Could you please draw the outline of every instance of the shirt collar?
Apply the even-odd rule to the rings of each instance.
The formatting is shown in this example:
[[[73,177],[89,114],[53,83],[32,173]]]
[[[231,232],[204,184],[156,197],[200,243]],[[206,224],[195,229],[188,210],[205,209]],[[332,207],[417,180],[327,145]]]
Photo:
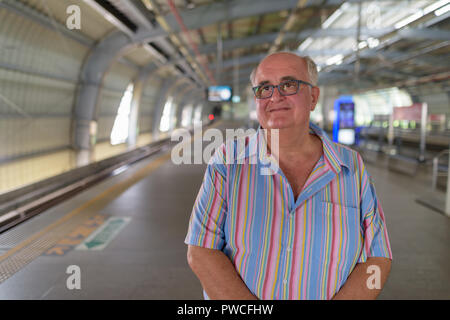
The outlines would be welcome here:
[[[347,163],[342,160],[341,155],[338,149],[337,144],[330,140],[330,139],[323,129],[314,124],[310,122],[310,129],[322,140],[323,150],[324,157],[335,173],[338,173],[341,169],[342,165],[350,169],[350,167]]]
[[[311,122],[309,124],[310,130],[318,136],[322,140],[323,154],[326,161],[334,172],[337,173],[341,171],[341,166],[344,166],[350,169],[349,165],[342,160],[339,152],[335,143],[331,141],[327,134],[319,127]],[[267,146],[266,141],[262,127],[259,126],[256,133],[250,136],[244,150],[237,155],[237,159],[241,160],[245,158],[253,157],[257,155],[259,150],[259,159],[263,161],[263,163],[269,163],[275,160],[267,152]]]

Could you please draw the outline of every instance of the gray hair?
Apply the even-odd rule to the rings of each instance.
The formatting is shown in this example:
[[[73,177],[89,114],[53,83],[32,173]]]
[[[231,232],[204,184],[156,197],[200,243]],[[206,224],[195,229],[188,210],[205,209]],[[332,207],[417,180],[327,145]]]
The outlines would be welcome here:
[[[318,80],[318,72],[316,63],[313,61],[311,57],[307,56],[301,56],[295,53],[289,52],[283,52],[293,54],[305,60],[305,61],[307,65],[307,69],[310,82],[315,86],[317,86]],[[259,65],[253,69],[250,75],[250,80],[252,85],[254,85],[255,78],[256,76],[256,72]],[[273,54],[268,54],[263,60],[268,57]],[[278,53],[282,53],[280,52],[275,52]]]

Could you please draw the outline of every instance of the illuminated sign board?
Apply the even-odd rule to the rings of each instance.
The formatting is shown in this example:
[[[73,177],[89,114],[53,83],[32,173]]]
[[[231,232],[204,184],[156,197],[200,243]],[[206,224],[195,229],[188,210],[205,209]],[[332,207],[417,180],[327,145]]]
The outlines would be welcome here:
[[[230,101],[232,97],[232,90],[230,86],[210,86],[208,89],[207,97],[208,95],[208,101],[215,102],[219,102]]]

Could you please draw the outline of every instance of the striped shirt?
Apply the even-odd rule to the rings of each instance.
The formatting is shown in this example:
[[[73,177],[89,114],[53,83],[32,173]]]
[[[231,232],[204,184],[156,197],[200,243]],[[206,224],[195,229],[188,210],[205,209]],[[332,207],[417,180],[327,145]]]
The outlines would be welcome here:
[[[331,142],[322,129],[310,122],[310,130],[322,140],[323,153],[307,180],[299,196],[295,199],[290,184],[280,168],[271,175],[263,174],[261,169],[273,160],[264,146],[265,137],[261,131],[246,138],[244,152],[239,152],[235,142],[224,144],[216,152],[208,166],[190,218],[188,233],[185,240],[186,244],[221,250],[229,257],[238,273],[251,292],[260,299],[331,299],[344,284],[357,263],[364,263],[368,257],[392,257],[383,211],[375,192],[374,184],[359,154],[350,148]],[[232,162],[227,161],[227,153],[233,152]]]

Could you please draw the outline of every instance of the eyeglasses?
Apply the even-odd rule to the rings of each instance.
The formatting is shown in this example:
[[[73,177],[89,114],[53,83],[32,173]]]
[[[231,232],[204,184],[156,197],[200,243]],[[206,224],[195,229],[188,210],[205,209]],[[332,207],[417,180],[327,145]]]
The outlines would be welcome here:
[[[279,85],[271,85],[267,84],[258,86],[252,88],[255,96],[258,99],[266,99],[272,97],[275,86],[278,90],[281,96],[286,96],[293,95],[297,93],[300,87],[300,84],[304,84],[314,88],[313,84],[300,80],[295,80],[293,79],[291,80],[282,81]]]

